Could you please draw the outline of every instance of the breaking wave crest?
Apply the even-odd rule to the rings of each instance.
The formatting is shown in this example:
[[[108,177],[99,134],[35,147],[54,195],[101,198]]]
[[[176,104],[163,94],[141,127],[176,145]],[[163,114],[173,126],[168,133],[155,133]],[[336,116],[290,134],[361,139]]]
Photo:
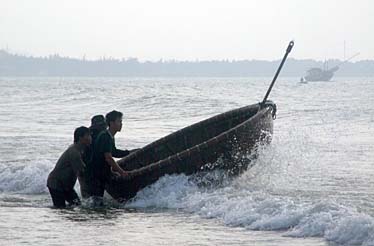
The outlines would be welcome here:
[[[203,179],[211,181],[207,185],[192,176],[178,175],[165,176],[153,185],[142,190],[126,207],[145,208],[161,208],[180,209],[187,212],[197,214],[204,218],[212,218],[221,220],[226,226],[241,227],[251,230],[257,230],[280,231],[284,236],[293,237],[322,237],[329,241],[343,245],[374,245],[374,217],[358,211],[355,207],[345,206],[331,198],[309,196],[291,188],[290,179],[294,179],[296,175],[289,168],[289,162],[293,162],[300,158],[299,152],[292,154],[293,150],[285,151],[285,148],[276,148],[274,144],[269,146],[262,146],[259,156],[253,168],[248,170],[235,179],[225,179],[224,173],[212,172],[206,175]],[[312,161],[303,155],[304,161]],[[295,186],[302,185],[296,179]],[[285,176],[289,178],[281,178]]]
[[[40,160],[37,164],[21,165],[12,165],[1,167],[0,174],[0,192],[14,193],[31,194],[36,194],[43,193],[47,191],[46,182],[49,172],[53,169],[53,164],[46,160]]]

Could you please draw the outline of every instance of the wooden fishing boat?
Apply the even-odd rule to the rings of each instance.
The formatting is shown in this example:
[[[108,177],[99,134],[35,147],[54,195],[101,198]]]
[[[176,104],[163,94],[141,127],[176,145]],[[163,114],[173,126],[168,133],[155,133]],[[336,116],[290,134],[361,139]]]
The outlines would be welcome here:
[[[234,152],[241,151],[247,152],[253,150],[259,141],[271,142],[271,135],[273,132],[273,120],[276,110],[276,105],[269,101],[264,104],[256,104],[240,108],[218,115],[182,129],[156,141],[122,159],[118,163],[125,170],[132,171],[128,178],[120,178],[112,179],[106,188],[107,192],[115,199],[123,198],[128,199],[136,195],[139,190],[155,182],[161,177],[167,174],[178,174],[182,173],[189,175],[204,170],[219,168],[231,171],[237,173],[240,168],[244,168],[230,158]],[[223,161],[217,162],[218,159]]]
[[[231,158],[234,152],[243,152],[255,151],[257,144],[262,141],[270,142],[273,131],[273,120],[276,114],[276,105],[267,99],[273,86],[284,63],[294,44],[292,40],[288,46],[287,50],[269,88],[262,102],[236,109],[226,112],[184,128],[158,140],[150,144],[122,159],[118,163],[124,170],[131,171],[129,177],[120,177],[111,179],[106,186],[107,192],[114,198],[120,200],[133,198],[138,191],[145,187],[154,183],[161,177],[168,174],[179,174],[183,173],[189,175],[201,171],[217,168],[233,171],[236,173],[242,168]],[[224,161],[217,161],[220,159]]]

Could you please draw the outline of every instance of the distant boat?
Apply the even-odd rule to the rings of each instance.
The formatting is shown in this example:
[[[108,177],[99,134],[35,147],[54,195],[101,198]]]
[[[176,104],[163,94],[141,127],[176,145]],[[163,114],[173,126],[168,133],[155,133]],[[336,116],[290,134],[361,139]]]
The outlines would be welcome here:
[[[326,81],[330,81],[334,75],[335,72],[339,70],[339,66],[347,62],[360,54],[358,53],[353,56],[342,62],[338,65],[330,69],[329,70],[325,64],[324,68],[319,68],[315,67],[308,70],[306,76],[302,77],[300,81],[301,82],[305,82]]]
[[[307,71],[307,75],[304,78],[305,81],[330,81],[334,75],[334,74],[339,68],[340,67],[336,66],[330,69],[312,68]]]

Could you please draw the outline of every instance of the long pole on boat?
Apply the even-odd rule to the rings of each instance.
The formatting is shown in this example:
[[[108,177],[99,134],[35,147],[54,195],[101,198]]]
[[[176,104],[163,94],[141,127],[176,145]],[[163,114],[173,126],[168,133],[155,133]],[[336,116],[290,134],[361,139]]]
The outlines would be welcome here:
[[[277,71],[267,92],[261,104],[264,105],[270,93],[277,78],[281,70],[286,59],[288,55],[291,51],[294,45],[294,41],[290,41],[285,54]]]

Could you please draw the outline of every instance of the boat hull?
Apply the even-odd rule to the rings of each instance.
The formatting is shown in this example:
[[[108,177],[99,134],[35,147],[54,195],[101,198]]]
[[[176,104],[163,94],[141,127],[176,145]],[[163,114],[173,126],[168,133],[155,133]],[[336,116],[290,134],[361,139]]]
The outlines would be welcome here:
[[[112,178],[106,187],[107,192],[115,199],[128,199],[134,197],[139,190],[155,182],[161,177],[167,174],[179,174],[183,173],[189,175],[204,170],[219,168],[229,170],[237,173],[239,169],[236,162],[232,161],[224,161],[216,162],[220,159],[230,159],[233,153],[239,151],[253,151],[259,141],[263,141],[270,142],[273,131],[273,115],[275,112],[275,104],[269,104],[261,108],[259,104],[255,104],[226,112],[177,131],[148,145],[136,152],[118,161],[119,165],[125,170],[132,171],[129,177]]]

